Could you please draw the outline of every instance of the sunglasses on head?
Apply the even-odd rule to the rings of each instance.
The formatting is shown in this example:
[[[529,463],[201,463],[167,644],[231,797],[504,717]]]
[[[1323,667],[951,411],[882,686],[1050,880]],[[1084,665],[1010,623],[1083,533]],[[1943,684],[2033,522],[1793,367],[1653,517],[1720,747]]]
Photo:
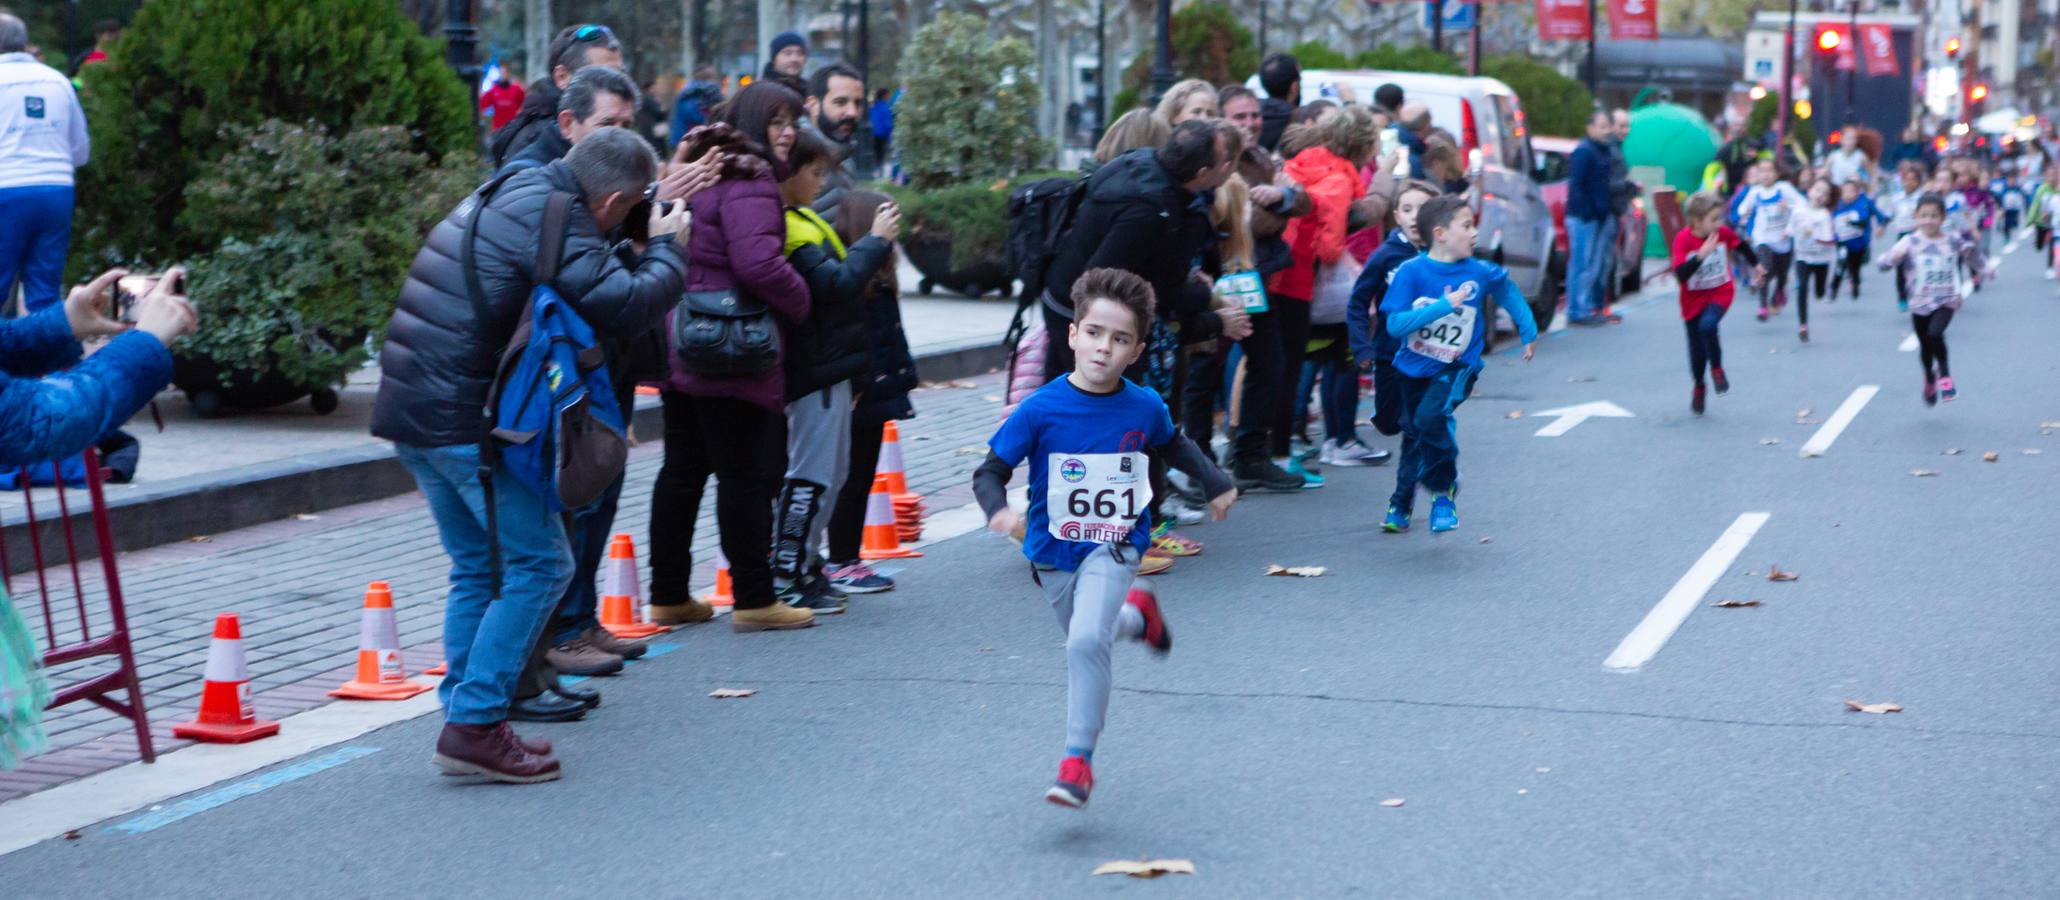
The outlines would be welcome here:
[[[573,32],[572,40],[576,42],[583,42],[600,40],[604,38],[612,39],[613,35],[609,28],[603,25],[588,24],[580,26]]]

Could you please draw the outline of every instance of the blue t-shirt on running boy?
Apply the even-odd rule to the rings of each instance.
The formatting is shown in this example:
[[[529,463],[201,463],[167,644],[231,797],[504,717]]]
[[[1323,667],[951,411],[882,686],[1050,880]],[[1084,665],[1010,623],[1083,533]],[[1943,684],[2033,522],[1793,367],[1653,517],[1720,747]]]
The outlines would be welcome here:
[[[1834,227],[1835,237],[1848,251],[1869,249],[1871,243],[1873,226],[1876,222],[1887,225],[1892,218],[1880,208],[1868,194],[1862,193],[1852,200],[1838,205],[1834,214]]]
[[[1075,386],[1069,377],[1061,377],[1045,385],[1022,402],[988,442],[993,453],[1011,467],[1028,461],[1030,502],[1025,520],[1024,554],[1031,562],[1071,572],[1104,541],[1065,541],[1051,534],[1046,498],[1049,491],[1049,457],[1053,454],[1076,456],[1137,453],[1172,442],[1176,436],[1167,406],[1155,392],[1125,379],[1120,389],[1108,395],[1091,394]],[[1141,551],[1149,548],[1151,525],[1149,509],[1139,508],[1126,541]],[[1136,472],[1139,481],[1148,481],[1146,473]],[[1071,469],[1071,460],[1060,463]]]
[[[1493,325],[1493,318],[1485,303],[1491,297],[1516,323],[1522,343],[1533,343],[1537,336],[1535,321],[1522,292],[1508,279],[1507,269],[1473,258],[1444,263],[1425,253],[1405,262],[1395,271],[1381,305],[1391,334],[1396,334],[1403,345],[1395,352],[1394,365],[1402,374],[1419,378],[1432,377],[1456,362],[1476,371],[1482,367],[1480,359],[1487,329]],[[1447,313],[1444,298],[1446,288],[1457,289],[1470,282],[1474,288],[1462,311]]]

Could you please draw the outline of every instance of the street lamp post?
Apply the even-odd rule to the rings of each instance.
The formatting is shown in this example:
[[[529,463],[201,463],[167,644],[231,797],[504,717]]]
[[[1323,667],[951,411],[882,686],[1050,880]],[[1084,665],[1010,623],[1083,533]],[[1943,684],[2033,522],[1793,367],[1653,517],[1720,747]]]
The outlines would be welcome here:
[[[1106,45],[1107,0],[1098,0],[1097,7],[1096,38],[1097,53],[1095,70],[1096,74],[1095,109],[1095,131],[1097,142],[1108,121],[1108,99],[1107,82],[1109,78],[1107,50]]]
[[[1156,0],[1156,49],[1151,81],[1153,92],[1151,103],[1155,105],[1175,83],[1175,75],[1171,60],[1171,37],[1170,32],[1171,0]]]
[[[1591,96],[1599,102],[1598,81],[1599,63],[1596,55],[1597,41],[1597,0],[1589,0],[1586,7],[1588,30],[1586,71],[1586,85]]]
[[[1856,87],[1861,61],[1862,48],[1858,43],[1857,20],[1859,0],[1849,0],[1849,27],[1846,40],[1853,42],[1852,52],[1853,64],[1848,74],[1844,121],[1847,124],[1857,124],[1856,105]]]
[[[1777,140],[1785,140],[1790,130],[1791,123],[1793,70],[1795,29],[1798,11],[1798,0],[1790,0],[1789,16],[1784,37],[1778,116]]]
[[[480,71],[476,58],[477,31],[473,24],[473,3],[469,0],[449,0],[446,19],[447,61],[461,80],[466,84],[473,110],[477,111]]]
[[[1435,52],[1443,53],[1443,18],[1444,0],[1432,0],[1430,8],[1432,23],[1432,47]]]

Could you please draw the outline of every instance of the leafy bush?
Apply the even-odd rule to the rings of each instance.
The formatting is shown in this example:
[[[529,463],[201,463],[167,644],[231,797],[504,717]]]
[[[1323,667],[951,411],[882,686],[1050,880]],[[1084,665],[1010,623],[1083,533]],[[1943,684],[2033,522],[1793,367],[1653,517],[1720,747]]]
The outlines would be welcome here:
[[[95,158],[81,173],[73,269],[75,276],[112,264],[189,266],[191,291],[202,313],[200,333],[178,349],[183,358],[212,360],[228,370],[223,379],[240,384],[274,372],[308,388],[340,382],[366,356],[357,336],[380,331],[422,234],[478,179],[474,126],[465,87],[444,64],[442,43],[423,37],[391,0],[159,0],[142,6],[115,50],[119,63],[87,67],[83,92]]]
[[[906,239],[933,237],[951,241],[951,267],[960,271],[1003,253],[1008,224],[1006,211],[1009,194],[1014,187],[1045,179],[1078,177],[1074,172],[1031,172],[1014,178],[985,184],[967,183],[926,190],[885,184],[871,186],[892,196],[900,207],[907,230]]]
[[[1319,69],[1335,70],[1355,68],[1352,57],[1317,40],[1308,40],[1290,47],[1286,52],[1294,57],[1304,70]]]
[[[334,138],[318,127],[291,125],[274,120],[255,127],[230,126],[223,134],[240,148],[209,165],[183,192],[184,206],[176,224],[184,240],[210,248],[191,262],[190,289],[204,310],[197,333],[179,347],[181,356],[209,360],[226,370],[224,388],[274,370],[299,386],[338,384],[368,355],[362,335],[380,335],[422,236],[470,190],[480,174],[468,165],[437,166],[411,146],[414,139],[400,127],[361,128]]]
[[[1465,68],[1454,54],[1440,52],[1426,45],[1401,46],[1383,44],[1356,54],[1352,59],[1355,68],[1454,75],[1465,75]]]
[[[1578,136],[1584,133],[1586,119],[1593,107],[1593,98],[1581,82],[1563,75],[1555,68],[1530,57],[1512,54],[1484,58],[1481,71],[1483,75],[1495,78],[1509,85],[1519,96],[1531,131],[1537,134]]]
[[[1198,3],[1175,10],[1171,17],[1170,43],[1172,48],[1172,67],[1177,80],[1199,78],[1218,86],[1242,82],[1257,70],[1260,61],[1254,37],[1228,6],[1211,3]],[[1148,38],[1143,51],[1124,70],[1121,89],[1114,98],[1111,119],[1144,102],[1149,96],[1150,76],[1154,61],[1155,38]]]
[[[915,186],[930,188],[959,183],[985,183],[1011,176],[1035,165],[1048,154],[1048,143],[1038,135],[1036,123],[1039,96],[1030,47],[1017,38],[992,39],[981,18],[946,12],[917,33],[902,62],[902,76],[907,88],[896,110],[896,134],[902,166]]]

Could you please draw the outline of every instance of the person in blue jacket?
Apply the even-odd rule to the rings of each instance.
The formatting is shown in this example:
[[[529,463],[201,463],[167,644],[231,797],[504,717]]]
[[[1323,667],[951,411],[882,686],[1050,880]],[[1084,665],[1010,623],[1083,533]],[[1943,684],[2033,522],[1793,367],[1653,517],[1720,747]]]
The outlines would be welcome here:
[[[724,101],[719,72],[711,65],[704,64],[695,68],[692,79],[686,83],[676,97],[671,120],[669,146],[677,146],[687,132],[709,121],[711,110]]]
[[[1869,260],[1872,235],[1877,225],[1887,225],[1893,218],[1878,206],[1859,180],[1850,180],[1839,187],[1840,199],[1833,215],[1834,234],[1839,243],[1839,265],[1834,271],[1827,301],[1835,298],[1843,281],[1849,278],[1852,286],[1852,296],[1856,301],[1859,296],[1861,271]]]
[[[133,327],[108,316],[113,286],[127,273],[117,268],[72,291],[65,301],[24,317],[0,321],[0,468],[14,468],[76,455],[123,424],[172,379],[171,345],[194,328],[196,316],[184,297],[173,294],[184,275],[176,269],[158,283],[132,307],[137,321]],[[50,698],[49,684],[34,661],[42,659],[33,636],[0,585],[0,770],[41,749],[45,737],[39,719]],[[81,340],[113,337],[90,356],[84,356]]]
[[[1401,433],[1401,390],[1392,359],[1401,343],[1387,333],[1379,309],[1396,268],[1422,253],[1423,236],[1416,231],[1417,216],[1423,204],[1442,193],[1428,181],[1408,180],[1396,186],[1386,238],[1367,260],[1354,286],[1347,309],[1347,323],[1353,356],[1363,371],[1374,375],[1374,414],[1371,421],[1379,433],[1390,437]]]
[[[1457,528],[1458,451],[1454,413],[1469,394],[1483,366],[1481,359],[1487,330],[1495,320],[1485,304],[1490,298],[1511,316],[1518,329],[1525,361],[1532,360],[1538,331],[1525,297],[1503,268],[1472,257],[1477,231],[1472,212],[1463,196],[1446,195],[1429,199],[1417,214],[1417,230],[1430,238],[1427,252],[1402,264],[1395,272],[1380,307],[1388,334],[1402,343],[1392,358],[1401,383],[1403,443],[1396,488],[1381,528],[1390,534],[1407,531],[1418,485],[1432,494],[1431,532],[1446,532]]]

